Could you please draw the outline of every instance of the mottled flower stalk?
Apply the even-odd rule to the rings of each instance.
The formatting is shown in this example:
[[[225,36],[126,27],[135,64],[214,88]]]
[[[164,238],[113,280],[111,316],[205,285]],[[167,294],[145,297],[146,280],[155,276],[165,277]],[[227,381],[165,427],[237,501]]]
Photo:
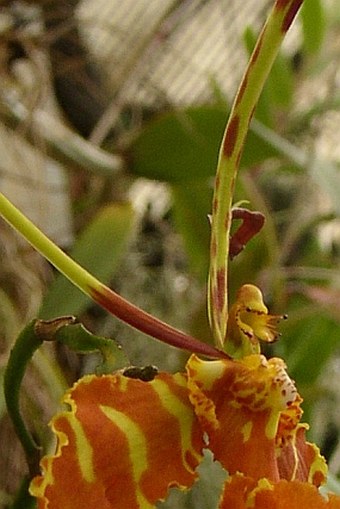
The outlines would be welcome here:
[[[227,278],[229,247],[229,239],[232,216],[232,201],[236,177],[249,124],[266,79],[270,71],[283,39],[301,5],[304,0],[277,0],[259,37],[235,98],[221,145],[215,184],[212,215],[211,254],[209,281],[209,318],[216,344],[222,349],[226,338],[228,314]]]
[[[14,228],[60,272],[84,293],[116,317],[142,332],[170,345],[195,353],[215,358],[228,357],[225,353],[175,328],[152,316],[129,302],[117,294],[98,280],[67,255],[49,239],[0,192],[0,215]]]

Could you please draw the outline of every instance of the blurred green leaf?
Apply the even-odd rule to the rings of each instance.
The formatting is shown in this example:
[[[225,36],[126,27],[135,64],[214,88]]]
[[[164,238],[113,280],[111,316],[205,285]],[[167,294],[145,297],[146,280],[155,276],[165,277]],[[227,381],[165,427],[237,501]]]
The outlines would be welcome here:
[[[323,3],[321,0],[309,0],[303,3],[300,14],[302,22],[303,40],[303,45],[306,52],[312,54],[317,53],[320,49],[325,35],[326,25],[326,20]]]
[[[70,255],[82,266],[103,282],[108,282],[118,267],[124,253],[133,228],[134,220],[133,210],[129,204],[114,204],[101,209],[92,222],[82,233],[76,241]],[[52,284],[43,302],[39,315],[42,318],[46,319],[61,315],[70,314],[78,315],[87,307],[91,300],[74,286],[62,275],[58,275]]]
[[[314,311],[304,318],[297,320],[288,320],[287,327],[284,336],[289,343],[286,356],[286,361],[288,365],[291,376],[297,381],[298,385],[311,387],[317,379],[331,355],[340,345],[339,336],[339,326],[337,322],[329,317],[324,312],[316,313],[313,306]],[[289,326],[289,321],[291,321],[291,329]]]
[[[130,164],[130,170],[138,176],[174,183],[204,179],[215,174],[219,149],[227,117],[226,109],[216,106],[202,106],[181,111],[169,112],[157,118],[145,126],[132,142],[129,148]],[[256,165],[268,158],[277,156],[278,152],[275,148],[258,134],[250,131],[247,140],[241,162],[243,166]]]
[[[321,493],[325,494],[327,497],[327,493],[331,492],[335,494],[340,495],[340,480],[334,476],[331,472],[328,472],[326,485],[320,488]]]
[[[330,160],[317,158],[314,153],[309,153],[292,144],[288,140],[274,132],[273,130],[264,125],[255,118],[250,125],[254,132],[274,148],[282,155],[292,162],[295,166],[307,171],[316,184],[320,186],[320,190],[331,199],[334,212],[340,215],[340,171],[337,165]]]
[[[173,202],[173,207],[176,225],[183,236],[185,246],[192,270],[201,280],[205,281],[207,277],[209,262],[210,226],[209,224],[208,215],[211,211],[212,191],[207,180],[193,182],[172,186]]]
[[[311,176],[316,183],[319,184],[320,188],[331,200],[334,212],[338,215],[340,215],[340,170],[333,162],[325,160],[317,159],[315,157],[311,157],[309,161],[309,171]]]

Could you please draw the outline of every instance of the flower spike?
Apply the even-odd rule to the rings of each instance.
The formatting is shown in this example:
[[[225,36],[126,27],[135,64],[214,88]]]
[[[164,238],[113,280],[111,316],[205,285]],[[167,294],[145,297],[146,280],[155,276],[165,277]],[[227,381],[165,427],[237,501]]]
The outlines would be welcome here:
[[[208,301],[209,318],[216,345],[222,348],[226,339],[228,312],[227,285],[230,229],[232,220],[232,202],[237,173],[249,124],[265,82],[278,52],[283,39],[301,5],[303,0],[277,0],[260,35],[242,80],[234,101],[221,145],[216,176],[212,212],[212,218]]]

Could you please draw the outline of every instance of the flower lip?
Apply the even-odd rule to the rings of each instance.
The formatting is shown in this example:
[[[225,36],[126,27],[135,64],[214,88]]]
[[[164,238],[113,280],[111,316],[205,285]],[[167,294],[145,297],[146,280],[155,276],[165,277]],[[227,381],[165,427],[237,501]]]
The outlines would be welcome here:
[[[277,341],[281,335],[277,329],[277,325],[282,319],[286,319],[288,315],[272,315],[268,313],[268,309],[264,304],[261,291],[255,286],[250,284],[246,284],[241,287],[237,295],[237,299],[230,311],[228,322],[227,339],[233,344],[236,354],[241,353],[241,356],[260,352],[259,340],[269,343]]]

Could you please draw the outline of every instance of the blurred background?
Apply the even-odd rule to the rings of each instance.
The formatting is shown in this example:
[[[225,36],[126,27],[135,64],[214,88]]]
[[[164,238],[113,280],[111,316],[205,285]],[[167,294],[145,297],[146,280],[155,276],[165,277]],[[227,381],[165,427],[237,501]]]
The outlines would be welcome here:
[[[113,289],[149,312],[203,340],[212,341],[206,315],[206,285],[209,260],[209,215],[218,150],[229,108],[253,46],[272,1],[246,0],[34,0],[30,1],[0,1],[0,190],[57,243]],[[261,288],[272,313],[287,313],[289,318],[281,327],[282,339],[265,353],[282,356],[304,399],[305,419],[312,423],[310,438],[318,442],[334,476],[340,474],[340,394],[340,175],[339,171],[340,73],[340,14],[337,0],[308,0],[289,34],[264,90],[250,130],[241,165],[235,200],[249,200],[249,207],[266,215],[266,226],[230,266],[230,301],[241,284],[252,282]],[[0,386],[11,345],[24,325],[35,316],[46,318],[75,313],[92,332],[117,339],[134,365],[153,364],[172,371],[183,368],[187,355],[128,328],[85,298],[1,221],[0,226]],[[46,424],[57,408],[64,389],[81,375],[94,369],[96,357],[81,357],[62,348],[45,347],[36,354],[25,379],[22,403],[26,417],[38,439],[48,448],[51,440]],[[23,455],[8,420],[0,387],[0,508],[9,504],[25,470]]]

